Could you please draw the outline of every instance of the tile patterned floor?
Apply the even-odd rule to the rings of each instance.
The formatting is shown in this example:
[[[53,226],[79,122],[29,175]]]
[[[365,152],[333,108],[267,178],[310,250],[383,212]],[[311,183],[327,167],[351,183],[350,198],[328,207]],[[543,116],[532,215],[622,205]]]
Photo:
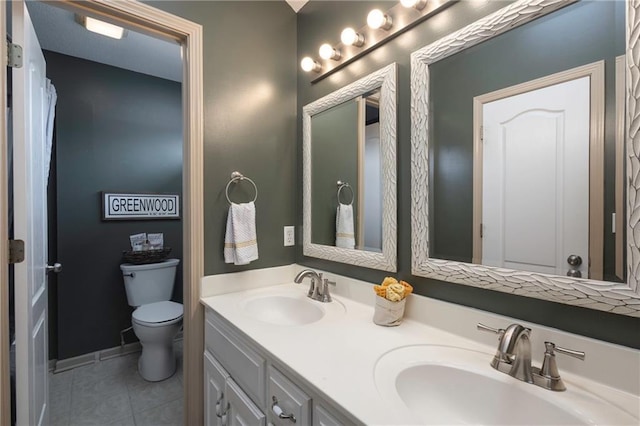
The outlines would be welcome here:
[[[182,341],[176,342],[177,370],[173,376],[161,382],[148,382],[141,378],[137,371],[138,353],[115,358],[56,374],[49,373],[50,424],[54,426],[116,425],[123,426],[158,426],[162,425],[181,426],[183,417]]]

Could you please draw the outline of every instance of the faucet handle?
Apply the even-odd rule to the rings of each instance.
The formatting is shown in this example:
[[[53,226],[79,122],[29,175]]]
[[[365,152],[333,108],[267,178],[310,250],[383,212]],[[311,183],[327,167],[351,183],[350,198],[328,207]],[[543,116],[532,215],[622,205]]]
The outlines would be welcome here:
[[[586,356],[584,352],[571,349],[561,348],[560,346],[556,346],[555,343],[548,342],[544,342],[545,347],[547,351],[551,351],[552,354],[554,350],[560,354],[568,355],[577,358],[582,362]]]
[[[499,335],[499,339],[501,339],[505,332],[505,330],[503,329],[498,329],[487,326],[481,323],[477,323],[477,330],[481,331],[494,333]]]
[[[330,279],[325,278],[323,282],[322,293],[322,297],[321,301],[327,303],[332,301],[332,300],[329,289],[329,285],[337,286],[336,282],[332,281],[328,280]]]
[[[555,357],[555,352],[571,356],[583,360],[585,359],[585,352],[573,350],[556,346],[554,343],[546,341],[545,344],[545,348],[544,359],[541,367],[539,370],[535,369],[535,374],[539,376],[539,381],[534,376],[534,383],[547,389],[555,391],[564,391],[566,388],[559,374]]]
[[[554,352],[560,353],[566,355],[568,355],[581,360],[584,360],[586,356],[585,352],[560,347],[551,342],[545,342],[545,355],[554,355]]]
[[[583,360],[585,359],[585,352],[577,351],[556,346],[554,343],[546,341],[545,344],[545,350],[543,363],[540,369],[540,375],[549,378],[558,378],[560,377],[555,358],[555,352],[571,356]]]

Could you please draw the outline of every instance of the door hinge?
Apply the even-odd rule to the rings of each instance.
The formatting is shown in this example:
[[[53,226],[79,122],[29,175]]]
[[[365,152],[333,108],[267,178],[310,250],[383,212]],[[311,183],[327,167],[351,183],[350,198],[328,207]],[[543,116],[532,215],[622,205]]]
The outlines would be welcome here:
[[[483,238],[483,225],[481,222],[480,227],[480,238]]]
[[[23,65],[23,50],[20,45],[9,42],[7,42],[7,66],[14,68],[21,68]]]
[[[23,240],[9,240],[9,264],[14,264],[23,262],[25,258],[25,245]]]
[[[484,142],[484,126],[480,126],[480,142]]]

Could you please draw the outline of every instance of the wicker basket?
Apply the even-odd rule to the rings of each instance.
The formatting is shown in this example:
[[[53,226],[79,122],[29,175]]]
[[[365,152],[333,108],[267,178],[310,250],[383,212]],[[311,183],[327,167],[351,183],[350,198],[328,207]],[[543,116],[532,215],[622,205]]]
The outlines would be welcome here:
[[[133,264],[138,265],[143,264],[158,263],[164,261],[169,255],[171,251],[171,248],[167,247],[162,249],[157,250],[135,251],[123,251],[123,258],[124,262]]]

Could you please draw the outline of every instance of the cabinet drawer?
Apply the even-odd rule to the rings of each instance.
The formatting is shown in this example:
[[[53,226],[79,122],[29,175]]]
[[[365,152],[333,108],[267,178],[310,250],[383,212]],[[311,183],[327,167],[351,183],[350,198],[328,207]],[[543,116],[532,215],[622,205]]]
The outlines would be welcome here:
[[[276,425],[290,426],[295,425],[310,425],[311,413],[311,398],[278,370],[270,365],[269,370],[267,399],[269,410],[268,417],[269,421]],[[285,415],[295,415],[295,421],[288,419],[280,419],[274,412],[272,408],[275,401]]]
[[[211,313],[207,311],[205,329],[205,341],[206,349],[214,355],[231,376],[257,405],[265,407],[265,386],[266,364],[265,359],[243,342],[236,333],[223,323]]]
[[[266,418],[262,412],[230,377],[226,384],[227,399],[229,406],[227,414],[227,420],[226,424],[230,426],[265,426]]]

